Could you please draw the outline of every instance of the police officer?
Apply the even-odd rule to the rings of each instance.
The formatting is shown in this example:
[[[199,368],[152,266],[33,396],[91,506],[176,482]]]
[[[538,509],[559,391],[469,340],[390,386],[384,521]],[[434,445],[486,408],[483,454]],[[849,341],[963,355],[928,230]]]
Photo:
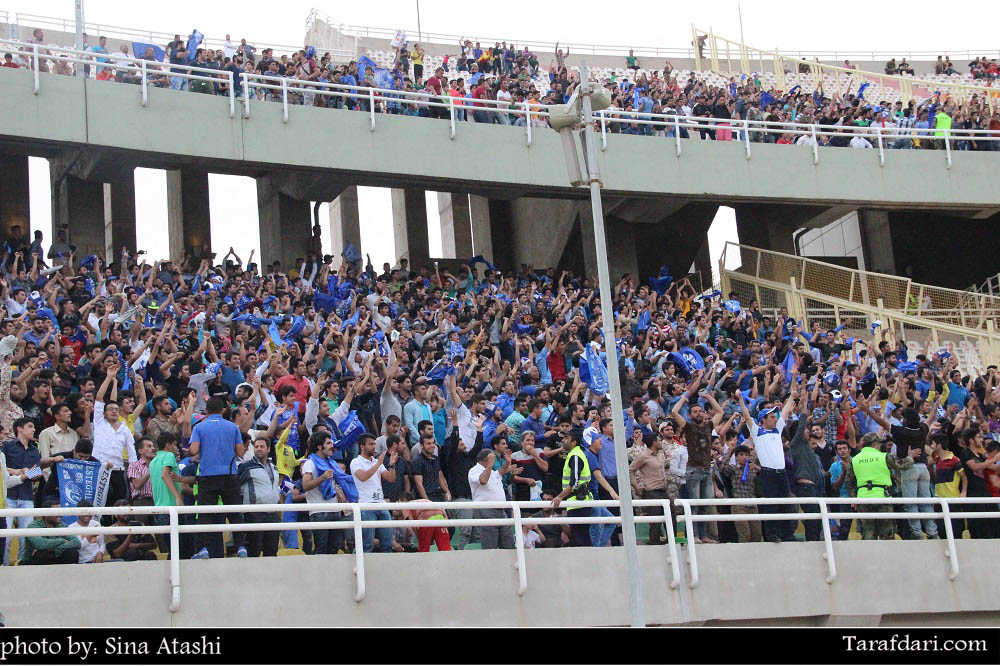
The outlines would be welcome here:
[[[552,508],[557,509],[562,500],[572,495],[573,499],[583,501],[591,501],[595,499],[590,489],[592,475],[590,467],[583,449],[582,433],[576,429],[563,433],[562,446],[567,455],[563,466],[562,491],[552,500]],[[591,546],[590,533],[590,524],[571,524],[570,529],[570,546]],[[592,509],[588,507],[567,510],[567,517],[583,517],[592,515]]]
[[[882,445],[886,442],[875,433],[867,433],[862,439],[862,449],[854,458],[846,473],[848,488],[851,495],[860,498],[886,498],[892,496],[893,472],[897,473],[912,466],[913,460],[907,457],[899,461],[893,456],[882,450]],[[862,530],[863,540],[875,539],[877,534],[879,539],[894,539],[893,520],[862,520]],[[868,513],[887,512],[891,510],[890,505],[874,504],[860,504],[856,506],[859,513]]]

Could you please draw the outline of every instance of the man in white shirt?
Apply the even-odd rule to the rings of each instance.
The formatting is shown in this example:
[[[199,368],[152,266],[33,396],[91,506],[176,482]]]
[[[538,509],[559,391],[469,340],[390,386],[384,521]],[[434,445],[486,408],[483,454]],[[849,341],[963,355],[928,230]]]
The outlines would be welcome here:
[[[737,392],[744,422],[748,424],[753,444],[761,469],[759,475],[760,497],[787,497],[791,495],[785,468],[785,458],[781,435],[797,393],[797,372],[793,367],[791,382],[791,391],[779,414],[777,406],[762,410],[759,415],[760,424],[751,417],[741,392]],[[793,521],[762,521],[765,540],[779,543],[783,540],[792,540],[794,527]],[[793,511],[790,505],[762,504],[758,508],[763,513],[789,513]]]
[[[231,42],[231,38],[229,34],[226,34],[224,43],[223,44],[223,52],[225,57],[231,59],[235,53],[236,49],[235,45]]]
[[[341,488],[334,478],[334,472],[330,468],[336,463],[332,458],[334,446],[329,433],[322,431],[311,435],[309,439],[310,455],[303,460],[300,470],[302,474],[302,486],[307,504],[342,503],[346,501]],[[314,543],[313,554],[335,554],[345,543],[345,530],[323,530],[312,530]],[[309,510],[309,520],[313,522],[330,522],[341,520],[343,516],[342,512],[329,510],[322,507],[315,510]],[[321,486],[327,481],[331,482],[334,495],[326,497]]]
[[[493,469],[496,458],[494,451],[484,449],[479,454],[477,464],[470,469],[468,476],[473,502],[506,501],[501,477],[507,473],[511,463],[510,452],[506,452],[506,458],[499,471]],[[478,526],[482,550],[499,548],[509,549],[514,547],[514,536],[511,526]],[[503,509],[475,509],[474,518],[501,519],[507,517]]]
[[[849,144],[851,148],[872,149],[873,147],[869,141],[860,134],[860,130],[856,130],[859,132],[851,139],[850,144]]]
[[[358,502],[363,503],[385,503],[382,485],[382,478],[393,483],[396,479],[395,465],[398,457],[395,448],[389,455],[389,470],[382,464],[387,451],[375,458],[376,439],[373,435],[366,433],[360,436],[359,443],[361,454],[351,461],[350,469],[358,492]],[[392,528],[367,528],[362,530],[364,553],[372,552],[374,545],[374,538],[377,532],[380,552],[392,552]],[[362,521],[380,520],[392,520],[389,510],[362,510]]]
[[[134,446],[134,436],[125,423],[120,420],[120,407],[115,401],[105,402],[105,397],[112,382],[117,382],[117,373],[122,366],[117,362],[106,370],[107,374],[96,395],[93,417],[93,457],[102,463],[111,463],[111,473],[106,504],[111,507],[119,499],[129,500],[123,455],[123,451],[127,451],[129,460],[133,461],[139,459]],[[111,516],[106,516],[109,525],[113,521]]]

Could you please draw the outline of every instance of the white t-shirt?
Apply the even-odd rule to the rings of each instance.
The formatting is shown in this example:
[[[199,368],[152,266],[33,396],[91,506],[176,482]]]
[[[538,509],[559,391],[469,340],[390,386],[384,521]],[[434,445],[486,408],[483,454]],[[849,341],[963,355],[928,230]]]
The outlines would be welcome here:
[[[468,407],[463,404],[458,408],[456,416],[457,418],[457,424],[461,441],[465,443],[466,449],[469,452],[475,445],[477,434],[477,429],[473,422],[473,417],[471,412]]]
[[[78,535],[81,545],[79,556],[78,563],[88,563],[93,561],[99,553],[103,552],[105,548],[105,542],[104,535],[97,535],[96,539],[93,543],[86,537],[82,535]],[[93,517],[87,527],[100,527],[100,521]]]
[[[479,477],[486,468],[480,463],[477,464],[471,468],[468,474],[468,479],[472,494],[472,500],[475,502],[490,501],[506,501],[501,478],[496,470],[491,470],[487,483],[484,485],[480,483]]]
[[[359,497],[359,502],[385,502],[382,486],[381,474],[387,471],[377,458],[370,461],[358,456],[351,461],[350,468],[351,473],[354,478]],[[368,471],[377,464],[380,469],[364,482],[358,476],[358,471]]]
[[[535,548],[540,539],[538,533],[533,530],[528,530],[524,535],[524,548],[528,549]]]
[[[756,421],[751,420],[749,426],[755,449],[762,467],[778,470],[785,470],[785,457],[781,437],[781,433],[785,427],[786,423],[783,417],[779,416],[774,429],[770,431],[766,431],[758,425]]]
[[[850,144],[850,148],[856,148],[869,149],[874,148],[868,140],[861,136],[856,136],[851,139]]]
[[[305,491],[306,500],[307,504],[315,504],[333,501],[337,501],[335,499],[327,500],[324,497],[319,485],[309,490]],[[302,464],[300,470],[303,475],[308,473],[313,475],[313,480],[322,475],[318,474],[314,462],[308,458]],[[309,511],[309,515],[325,512],[321,509]]]

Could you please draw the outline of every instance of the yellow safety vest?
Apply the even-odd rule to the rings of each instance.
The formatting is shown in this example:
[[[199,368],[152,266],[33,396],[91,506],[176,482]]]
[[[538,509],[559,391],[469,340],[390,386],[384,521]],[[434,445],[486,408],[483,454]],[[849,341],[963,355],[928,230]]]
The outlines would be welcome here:
[[[564,464],[563,470],[562,485],[564,489],[569,488],[571,483],[571,459],[577,456],[581,461],[581,466],[577,484],[574,488],[583,485],[586,489],[586,496],[581,500],[593,500],[594,498],[590,490],[589,486],[592,476],[589,464],[581,446],[575,446],[568,454]],[[569,499],[576,499],[576,495],[571,495]]]
[[[852,459],[852,466],[857,482],[857,498],[864,498],[876,497],[880,498],[889,497],[892,483],[891,474],[886,462],[887,454],[872,447],[865,447]]]

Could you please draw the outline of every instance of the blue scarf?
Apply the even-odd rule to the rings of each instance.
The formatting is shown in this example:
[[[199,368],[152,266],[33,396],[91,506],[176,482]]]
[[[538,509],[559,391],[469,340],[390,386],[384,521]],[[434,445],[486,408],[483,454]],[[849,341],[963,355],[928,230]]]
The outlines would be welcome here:
[[[322,475],[325,471],[332,471],[335,479],[325,480],[318,486],[326,500],[336,499],[336,492],[334,486],[334,480],[341,487],[348,502],[357,502],[359,497],[353,476],[342,471],[337,463],[332,458],[326,459],[312,453],[309,458],[316,468],[318,475]]]

